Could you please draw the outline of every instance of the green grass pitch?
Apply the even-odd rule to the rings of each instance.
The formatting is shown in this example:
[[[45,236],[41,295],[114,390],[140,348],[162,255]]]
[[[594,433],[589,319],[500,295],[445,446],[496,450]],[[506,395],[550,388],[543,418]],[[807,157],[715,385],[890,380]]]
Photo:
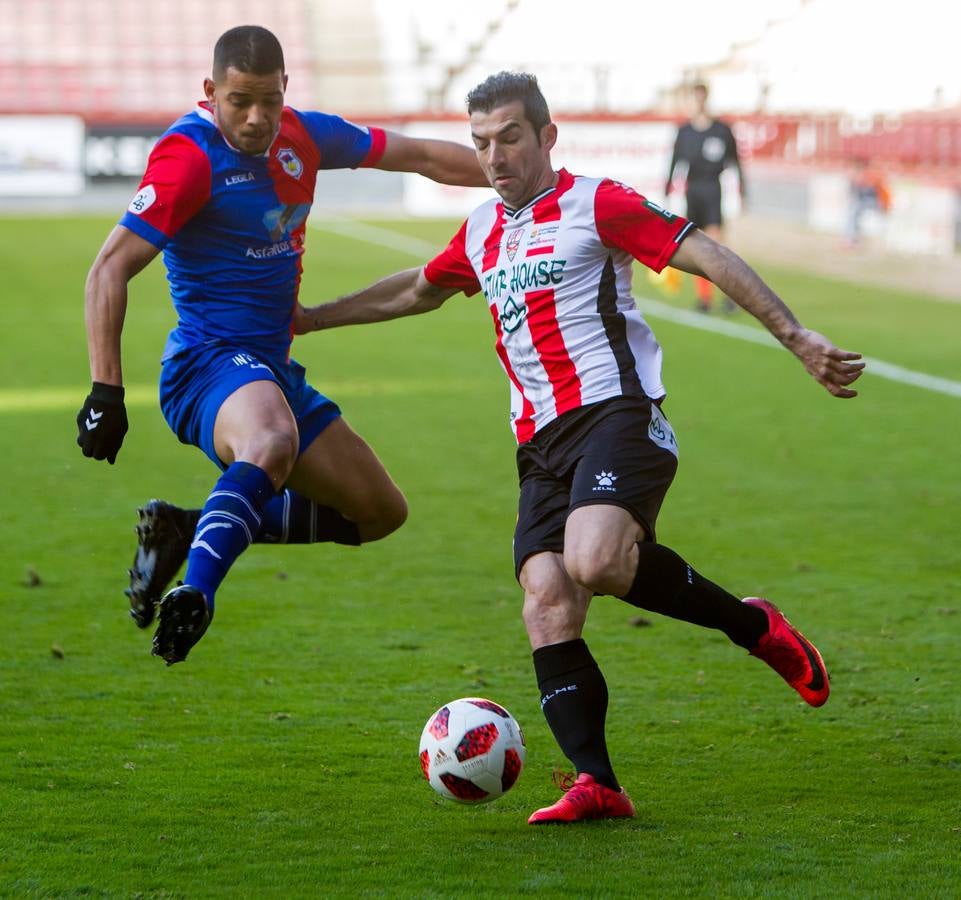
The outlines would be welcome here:
[[[204,499],[216,472],[199,451],[178,444],[163,422],[154,397],[159,355],[173,318],[159,261],[133,282],[124,341],[131,430],[115,467],[83,459],[75,445],[75,415],[89,385],[81,307],[83,279],[111,219],[0,219],[4,320],[0,349],[3,507],[0,562],[0,895],[15,897],[948,897],[961,893],[961,640],[961,400],[866,375],[856,401],[833,400],[787,354],[651,318],[664,349],[669,413],[681,446],[681,469],[659,521],[659,537],[733,592],[771,596],[818,643],[833,675],[833,695],[822,710],[810,710],[768,669],[714,633],[652,616],[649,628],[632,625],[636,611],[611,598],[597,598],[585,634],[610,683],[609,743],[617,772],[639,808],[636,820],[537,830],[525,825],[528,812],[558,796],[549,775],[564,763],[542,720],[510,560],[517,488],[506,396],[483,299],[458,297],[432,315],[299,338],[293,351],[376,450],[409,497],[411,519],[397,535],[370,547],[254,547],[242,557],[219,595],[217,620],[187,663],[168,669],[148,655],[150,638],[127,619],[123,588],[134,545],[135,508],[153,495],[189,506]],[[851,349],[930,374],[957,379],[961,305],[823,280],[796,272],[761,269],[804,321]],[[465,808],[437,799],[420,776],[416,745],[425,719],[444,700],[480,693],[508,706],[527,732],[528,762],[514,791],[488,807]],[[311,232],[303,288],[306,303],[325,299],[421,260],[332,234]],[[441,247],[454,229],[449,222],[388,225]],[[655,290],[639,275],[638,292]]]

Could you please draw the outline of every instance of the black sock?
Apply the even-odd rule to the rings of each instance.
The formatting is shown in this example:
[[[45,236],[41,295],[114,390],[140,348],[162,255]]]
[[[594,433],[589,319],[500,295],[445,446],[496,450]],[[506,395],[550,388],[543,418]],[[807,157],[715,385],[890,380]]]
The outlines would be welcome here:
[[[666,546],[649,542],[637,544],[639,555],[638,570],[631,588],[622,599],[635,606],[681,620],[722,631],[736,644],[749,650],[754,648],[768,628],[767,616],[762,610],[742,602],[719,586],[700,575],[676,553]]]
[[[604,677],[583,640],[577,639],[539,648],[533,652],[534,667],[541,696],[542,711],[561,749],[579,773],[586,772],[603,785],[619,791],[606,746],[605,724],[608,701],[608,692]]]
[[[332,508],[319,505],[291,489],[286,489],[268,503],[265,509],[262,526],[255,538],[255,543],[273,543],[304,544],[327,541],[356,546],[362,543],[357,525]]]

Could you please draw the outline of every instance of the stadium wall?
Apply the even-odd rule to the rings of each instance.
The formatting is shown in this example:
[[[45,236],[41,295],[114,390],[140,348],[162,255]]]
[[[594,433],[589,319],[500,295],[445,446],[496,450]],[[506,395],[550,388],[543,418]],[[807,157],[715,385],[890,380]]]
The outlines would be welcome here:
[[[868,159],[885,169],[893,196],[889,215],[868,217],[865,228],[891,250],[945,255],[961,250],[961,121],[916,121],[911,127],[881,122],[859,130],[836,119],[758,116],[733,122],[748,179],[750,211],[757,215],[782,219],[830,233],[842,234],[847,218],[849,176],[854,158]],[[44,209],[56,204],[83,208],[114,208],[135,186],[144,169],[149,151],[168,123],[55,115],[0,116],[0,211]],[[654,116],[599,116],[558,117],[560,134],[554,162],[580,174],[611,176],[683,213],[683,200],[676,194],[664,199],[663,186],[677,120]],[[366,170],[354,173],[326,172],[319,178],[315,205],[328,213],[345,212],[377,215],[462,216],[490,192],[437,185],[419,177]],[[451,116],[381,117],[375,124],[416,135],[465,141],[464,119]],[[727,172],[726,215],[735,217],[740,211],[735,175]]]

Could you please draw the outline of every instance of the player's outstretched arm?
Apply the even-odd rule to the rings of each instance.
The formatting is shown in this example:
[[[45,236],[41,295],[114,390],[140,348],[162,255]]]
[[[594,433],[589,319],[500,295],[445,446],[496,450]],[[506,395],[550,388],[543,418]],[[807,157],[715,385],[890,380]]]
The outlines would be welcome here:
[[[92,380],[113,385],[122,385],[120,342],[127,304],[127,283],[159,253],[158,248],[123,226],[116,226],[105,241],[89,272],[85,289],[85,315]]]
[[[424,275],[422,268],[412,268],[391,275],[359,291],[330,302],[307,308],[297,305],[293,324],[294,334],[303,334],[313,331],[348,325],[372,323],[427,312],[439,307],[459,290],[435,286]]]
[[[92,388],[77,416],[78,432],[77,442],[85,456],[114,462],[127,430],[121,362],[121,335],[126,311],[128,282],[160,252],[156,247],[122,226],[116,226],[108,237],[89,272],[85,290],[85,315]]]
[[[475,151],[467,146],[450,141],[415,138],[386,130],[386,142],[384,152],[375,167],[386,170],[418,173],[441,183],[472,187],[490,187],[489,183],[481,171]]]
[[[787,306],[737,254],[698,231],[693,231],[682,243],[671,259],[671,265],[693,274],[705,276],[739,305],[754,316],[788,349],[795,354],[812,376],[833,395],[840,398],[857,397],[857,392],[849,387],[863,372],[864,364],[859,353],[842,350],[821,334],[804,328]]]

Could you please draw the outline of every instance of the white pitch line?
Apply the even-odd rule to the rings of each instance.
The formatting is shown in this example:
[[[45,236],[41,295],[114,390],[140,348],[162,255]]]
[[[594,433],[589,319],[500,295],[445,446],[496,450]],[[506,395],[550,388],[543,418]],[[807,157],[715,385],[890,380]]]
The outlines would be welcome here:
[[[866,364],[866,372],[890,380],[919,387],[930,391],[956,397],[961,397],[961,382],[956,381],[901,367],[895,364],[871,357],[863,357]]]
[[[678,324],[777,349],[785,348],[767,331],[734,322],[709,317],[704,314],[678,308],[649,297],[635,297],[643,314]],[[381,227],[347,219],[318,221],[314,227],[347,237],[407,253],[426,261],[437,253],[440,248],[430,242]],[[872,357],[864,357],[867,374],[950,396],[961,397],[961,382],[909,369]]]
[[[443,247],[425,240],[400,233],[393,230],[346,218],[326,219],[311,223],[314,228],[327,231],[341,236],[348,237],[422,258],[424,262],[436,255]]]
[[[676,308],[652,298],[638,297],[637,299],[644,314],[690,327],[713,332],[746,341],[780,349],[785,349],[769,332],[738,323],[711,318],[701,313]],[[912,370],[872,357],[863,357],[867,364],[866,373],[897,382],[907,384],[951,396],[961,397],[961,382]]]

